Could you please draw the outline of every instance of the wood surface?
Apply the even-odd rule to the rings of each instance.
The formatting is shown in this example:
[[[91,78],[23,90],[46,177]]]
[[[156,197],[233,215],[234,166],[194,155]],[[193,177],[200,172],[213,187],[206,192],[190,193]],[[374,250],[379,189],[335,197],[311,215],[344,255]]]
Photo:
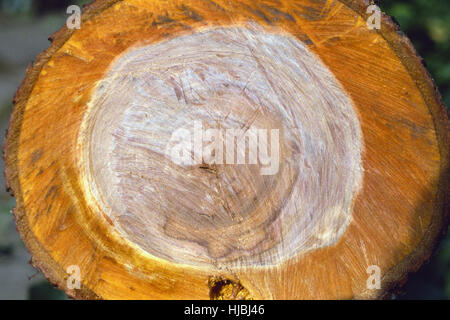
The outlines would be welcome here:
[[[52,45],[28,68],[26,77],[16,95],[4,152],[8,187],[18,200],[14,213],[19,231],[32,256],[32,262],[50,281],[76,299],[369,299],[386,297],[428,258],[447,225],[449,145],[448,116],[438,91],[413,47],[389,17],[382,15],[381,30],[371,30],[366,26],[368,1],[324,0],[176,0],[98,0],[83,9],[81,30],[63,28],[51,37]],[[246,128],[237,134],[237,142],[251,138],[251,127],[279,130],[279,166],[274,174],[260,174],[268,166],[241,163],[237,165],[208,163],[174,164],[164,152],[172,133],[180,128],[190,129],[197,121],[206,128]],[[367,288],[367,267],[377,265],[382,271],[381,289]],[[67,267],[80,266],[82,289],[69,289]]]

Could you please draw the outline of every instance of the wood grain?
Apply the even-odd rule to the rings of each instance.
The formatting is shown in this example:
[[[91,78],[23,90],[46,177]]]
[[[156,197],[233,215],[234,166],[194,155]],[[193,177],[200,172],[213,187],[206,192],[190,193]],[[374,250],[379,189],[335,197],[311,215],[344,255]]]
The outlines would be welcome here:
[[[87,150],[79,165],[87,167],[83,193],[94,191],[95,202],[102,204],[102,210],[129,240],[151,254],[174,262],[212,265],[213,269],[251,265],[264,266],[275,265],[300,253],[334,244],[344,232],[351,219],[352,201],[362,182],[360,125],[351,101],[326,67],[299,42],[286,36],[265,33],[253,26],[247,27],[206,30],[158,44],[129,50],[116,61],[104,79],[98,84],[86,116],[86,130],[79,131],[80,142]],[[202,161],[179,165],[166,155],[166,148],[172,148],[171,137],[180,129],[189,133],[189,155],[193,154],[192,141],[196,128],[200,135],[202,151],[207,144],[206,130],[221,130],[216,138],[221,147],[222,158],[206,167]],[[270,168],[262,164],[255,149],[255,159],[251,161],[251,137],[261,143],[261,128],[266,151],[269,146],[277,157]],[[236,130],[231,143],[225,141],[231,130]]]
[[[125,0],[121,1],[96,1],[84,10],[81,29],[74,31],[64,28],[52,37],[52,46],[37,58],[18,91],[5,147],[6,178],[17,200],[15,215],[18,228],[33,257],[33,263],[55,284],[76,298],[131,299],[208,299],[217,284],[231,284],[245,294],[223,294],[222,298],[238,297],[269,299],[321,299],[378,298],[384,296],[427,259],[448,218],[448,118],[437,90],[409,41],[387,17],[383,16],[381,31],[366,28],[366,1],[308,0],[239,1],[209,0],[159,1]],[[199,258],[183,260],[175,251],[164,256],[154,247],[145,248],[148,236],[137,237],[138,226],[148,226],[156,221],[120,222],[120,208],[113,214],[105,208],[114,202],[99,202],[99,192],[113,197],[120,206],[130,207],[139,202],[134,218],[156,201],[149,192],[146,201],[134,201],[142,192],[133,192],[133,186],[167,186],[175,171],[173,167],[164,181],[146,184],[145,179],[129,179],[122,184],[109,183],[111,172],[126,170],[120,157],[137,153],[126,148],[132,135],[118,135],[115,141],[105,128],[119,130],[129,123],[119,101],[129,107],[126,98],[135,98],[136,85],[125,82],[130,95],[121,90],[107,91],[118,103],[114,111],[101,111],[110,104],[98,102],[99,87],[125,58],[140,48],[167,48],[168,44],[183,44],[206,35],[205,47],[214,45],[212,30],[222,30],[221,41],[238,33],[229,30],[249,30],[249,25],[259,28],[257,40],[271,36],[282,45],[289,43],[304,51],[275,57],[275,46],[269,45],[268,64],[283,61],[267,73],[263,86],[273,79],[280,90],[299,84],[279,105],[297,101],[296,94],[309,101],[286,109],[296,111],[287,117],[272,107],[273,117],[261,111],[254,122],[273,129],[293,119],[305,125],[304,132],[321,132],[321,121],[338,125],[337,137],[355,137],[331,140],[323,162],[315,161],[314,167],[336,158],[336,170],[324,181],[349,182],[347,187],[317,183],[317,190],[305,204],[319,203],[326,209],[326,192],[342,193],[351,218],[342,235],[332,231],[332,240],[314,248],[297,244],[292,250],[278,249],[277,245],[301,241],[293,234],[278,232],[265,248],[248,253],[235,249],[212,253],[198,247]],[[245,218],[255,215],[266,219],[276,211],[262,200],[285,208],[289,189],[302,189],[295,178],[306,173],[299,163],[281,166],[277,178],[260,177],[248,166],[219,168],[223,176],[239,174],[240,179],[257,179],[239,186],[252,192],[239,198],[233,193],[218,198],[231,205],[232,212]],[[191,209],[201,206],[201,195],[186,208],[186,194],[175,188],[173,198],[164,192],[163,210],[155,210],[154,215],[168,214],[189,225],[192,237],[209,241],[216,247],[231,247],[233,236],[213,231],[222,223],[230,227],[226,218],[206,233],[195,228],[207,223],[193,223]],[[281,139],[282,160],[297,159],[303,155],[310,157],[318,149],[306,148],[304,139]],[[265,104],[246,101],[229,88],[228,109],[244,110],[235,117],[241,121],[249,121],[251,109]],[[382,271],[382,287],[378,290],[366,289],[367,266],[378,265]],[[82,289],[67,289],[67,266],[79,265],[82,277]],[[308,62],[301,70],[310,72],[304,80],[280,73],[288,68],[287,61]],[[311,225],[302,221],[296,210],[280,224],[301,229]],[[226,262],[246,255],[246,263],[218,263],[212,261],[234,251]],[[330,98],[330,103],[316,103],[313,98],[329,94],[340,95],[342,101]],[[116,154],[111,158],[102,156],[102,147],[116,143]],[[279,95],[257,89],[257,85],[248,92],[276,99]],[[217,205],[205,205],[203,213],[223,215]],[[204,179],[211,173],[197,167],[193,179]],[[363,168],[361,187],[355,189],[358,179],[358,154]],[[290,136],[298,126],[282,126],[282,137]],[[251,260],[265,250],[274,248],[268,259]],[[246,59],[245,70],[262,72],[251,64],[258,59]],[[202,69],[220,68],[218,61],[212,59]],[[161,98],[177,98],[176,89],[171,95],[154,91]],[[225,110],[220,104],[212,109],[218,117]],[[158,170],[157,156],[146,158]],[[165,242],[165,248],[188,248]],[[113,126],[101,124],[109,114]],[[94,113],[103,120],[93,126]],[[211,98],[216,96],[217,86],[212,84]],[[255,231],[252,239],[241,243],[257,243]],[[186,177],[175,182],[190,185]],[[256,196],[256,205],[248,205],[252,196]],[[202,194],[208,189],[203,186],[195,192]],[[217,84],[217,77],[209,77],[210,83]],[[157,108],[158,104],[146,104],[146,108]],[[187,121],[193,114],[188,113],[181,118]],[[128,116],[136,115],[139,109],[134,108]],[[127,187],[131,197],[124,202]],[[236,45],[248,41],[240,38]],[[192,63],[178,71],[188,70]],[[321,209],[311,215],[317,218]],[[267,231],[260,234],[269,239]],[[244,230],[235,228],[238,235]]]

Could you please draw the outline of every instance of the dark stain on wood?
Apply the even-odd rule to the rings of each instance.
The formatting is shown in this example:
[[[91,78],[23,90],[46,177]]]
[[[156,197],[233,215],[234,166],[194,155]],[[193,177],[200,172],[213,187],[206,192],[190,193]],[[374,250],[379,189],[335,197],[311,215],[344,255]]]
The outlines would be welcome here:
[[[41,149],[38,149],[33,152],[31,156],[30,165],[34,165],[42,156],[43,153]]]
[[[203,19],[203,17],[198,13],[192,9],[183,4],[178,8],[183,11],[184,15],[191,19],[195,21],[202,21]]]
[[[274,20],[283,19],[288,20],[294,22],[296,22],[295,18],[293,16],[286,12],[282,11],[278,9],[277,8],[262,4],[261,6],[273,16],[277,19],[272,19]]]
[[[175,22],[175,20],[174,20],[167,15],[160,15],[152,22],[152,26],[157,26],[161,25],[168,24]]]

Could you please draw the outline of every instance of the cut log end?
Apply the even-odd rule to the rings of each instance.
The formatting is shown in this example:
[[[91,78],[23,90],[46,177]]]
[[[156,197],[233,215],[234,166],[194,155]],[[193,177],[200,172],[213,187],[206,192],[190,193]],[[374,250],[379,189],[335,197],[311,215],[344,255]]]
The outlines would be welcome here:
[[[352,202],[362,180],[361,156],[362,144],[360,125],[352,103],[330,71],[300,41],[285,35],[269,34],[261,30],[240,27],[208,30],[156,44],[130,50],[117,59],[106,76],[97,86],[85,122],[86,130],[80,131],[81,144],[86,146],[83,162],[86,166],[85,192],[93,191],[95,200],[125,237],[152,255],[175,262],[209,266],[246,265],[264,266],[275,265],[300,253],[334,244],[344,232],[351,219]]]
[[[52,36],[52,46],[34,63],[18,93],[5,148],[6,178],[18,202],[15,215],[19,230],[38,268],[54,283],[76,298],[129,299],[330,299],[383,297],[426,259],[447,224],[448,121],[441,99],[410,43],[385,16],[380,31],[367,29],[364,1],[336,1],[284,0],[276,7],[263,1],[148,1],[134,0],[96,1],[85,10],[80,31],[63,30]],[[373,269],[380,272],[378,280],[371,277]],[[73,269],[79,277],[74,288]]]

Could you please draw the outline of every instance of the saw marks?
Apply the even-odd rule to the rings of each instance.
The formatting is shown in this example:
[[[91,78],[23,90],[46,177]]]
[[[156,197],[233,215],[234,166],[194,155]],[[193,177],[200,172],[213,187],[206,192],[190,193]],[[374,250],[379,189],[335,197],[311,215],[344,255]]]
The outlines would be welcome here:
[[[151,255],[177,263],[209,267],[272,266],[305,252],[336,243],[352,219],[352,205],[362,180],[361,152],[363,148],[359,121],[351,101],[327,67],[298,40],[282,33],[267,33],[256,25],[211,28],[154,44],[131,49],[115,60],[105,78],[99,82],[90,104],[90,110],[80,135],[86,139],[84,154],[89,174],[85,185],[122,235]],[[195,151],[190,155],[191,163],[176,163],[167,151],[179,142],[173,134],[181,132],[195,140],[200,125],[203,150],[213,141],[207,135],[208,129],[220,134],[213,140],[225,142],[214,145],[215,162],[196,159]],[[256,135],[257,130],[266,130],[266,153],[270,161],[261,161],[261,135]],[[237,130],[236,139],[227,146],[225,136],[229,130]],[[258,141],[258,151],[252,151],[251,142]],[[226,161],[232,151],[234,161]],[[246,147],[238,148],[243,141]]]

